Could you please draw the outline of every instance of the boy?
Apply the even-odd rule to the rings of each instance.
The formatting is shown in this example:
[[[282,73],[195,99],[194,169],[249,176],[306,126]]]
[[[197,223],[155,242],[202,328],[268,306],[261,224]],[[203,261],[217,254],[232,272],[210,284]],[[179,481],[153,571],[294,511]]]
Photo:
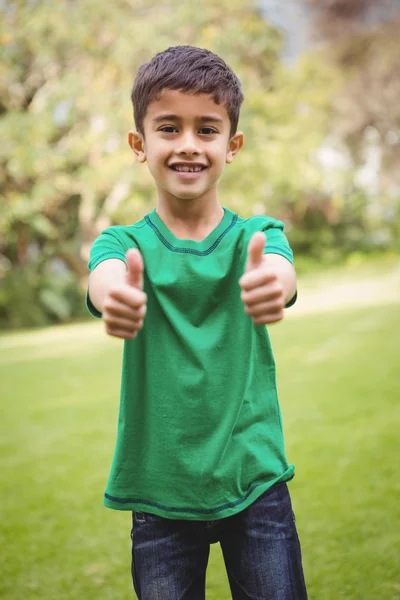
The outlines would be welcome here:
[[[210,543],[220,541],[233,599],[304,600],[306,596],[299,543],[286,482],[295,474],[285,457],[281,419],[276,390],[274,362],[266,326],[282,319],[284,307],[294,303],[297,290],[292,255],[280,222],[266,217],[241,218],[217,202],[217,183],[226,163],[231,163],[243,144],[243,133],[236,131],[243,96],[239,80],[221,58],[206,50],[180,45],[160,53],[138,70],[132,93],[136,130],[129,133],[129,143],[140,163],[147,162],[157,190],[157,208],[131,227],[110,227],[97,238],[91,250],[88,305],[93,315],[103,317],[108,334],[125,340],[117,444],[104,501],[108,508],[132,511],[132,573],[134,588],[140,600],[199,600],[205,597],[205,576]]]

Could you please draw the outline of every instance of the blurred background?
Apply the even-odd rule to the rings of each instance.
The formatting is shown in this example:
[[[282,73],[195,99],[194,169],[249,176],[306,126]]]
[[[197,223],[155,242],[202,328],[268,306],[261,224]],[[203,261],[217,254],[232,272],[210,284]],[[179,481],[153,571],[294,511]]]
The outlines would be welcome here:
[[[0,391],[3,409],[0,464],[4,491],[1,506],[4,561],[0,569],[0,596],[9,599],[132,598],[129,576],[129,515],[102,510],[101,500],[115,439],[121,346],[104,335],[100,323],[88,322],[84,299],[88,276],[87,263],[92,240],[108,225],[133,223],[155,207],[155,192],[147,168],[135,163],[126,135],[133,124],[130,91],[138,66],[171,45],[190,44],[207,48],[221,55],[242,80],[245,98],[239,126],[245,133],[245,148],[225,172],[219,190],[221,203],[242,215],[266,214],[284,220],[299,274],[299,301],[282,324],[270,330],[276,352],[289,459],[296,463],[298,474],[292,486],[311,600],[400,599],[400,490],[394,467],[398,464],[400,297],[400,0],[207,0],[181,3],[147,0],[116,0],[104,3],[87,0],[0,0]],[[230,598],[220,551],[213,547],[207,597],[217,600]]]
[[[68,321],[86,315],[81,295],[86,286],[88,253],[93,240],[106,225],[132,223],[154,207],[155,196],[148,170],[136,164],[127,144],[127,133],[133,125],[130,90],[138,66],[169,45],[190,44],[206,47],[222,55],[241,79],[246,97],[239,125],[246,135],[246,148],[235,165],[226,170],[220,189],[222,203],[244,215],[267,213],[284,220],[301,272],[308,267],[360,261],[365,257],[397,253],[399,248],[400,156],[400,53],[399,26],[400,4],[399,0],[259,0],[205,0],[200,8],[195,2],[176,4],[146,0],[120,0],[102,5],[93,1],[2,1],[0,109],[1,113],[0,328],[28,327]]]

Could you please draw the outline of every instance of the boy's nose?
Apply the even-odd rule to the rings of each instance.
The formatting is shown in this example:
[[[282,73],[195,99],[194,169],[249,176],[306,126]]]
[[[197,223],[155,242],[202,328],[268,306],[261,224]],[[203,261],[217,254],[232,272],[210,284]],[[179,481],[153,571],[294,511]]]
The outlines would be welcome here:
[[[188,133],[181,137],[180,142],[176,150],[177,154],[183,154],[187,155],[200,154],[200,149],[196,138],[192,133]]]

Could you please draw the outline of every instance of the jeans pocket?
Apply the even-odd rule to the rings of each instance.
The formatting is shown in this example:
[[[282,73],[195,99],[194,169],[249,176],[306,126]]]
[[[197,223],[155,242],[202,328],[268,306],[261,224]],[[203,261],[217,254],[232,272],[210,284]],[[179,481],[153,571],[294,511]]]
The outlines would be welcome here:
[[[145,524],[146,522],[146,517],[145,513],[136,511],[134,511],[133,514],[133,519],[134,523],[141,524]]]
[[[131,530],[130,535],[132,542],[133,540],[134,535],[138,532],[136,531],[141,525],[145,525],[146,523],[146,517],[145,513],[136,511],[132,511],[132,526]]]

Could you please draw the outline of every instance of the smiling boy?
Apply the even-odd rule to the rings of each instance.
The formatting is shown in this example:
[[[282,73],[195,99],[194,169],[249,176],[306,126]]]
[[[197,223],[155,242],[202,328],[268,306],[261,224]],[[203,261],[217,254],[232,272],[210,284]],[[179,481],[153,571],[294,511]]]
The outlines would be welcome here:
[[[306,596],[300,550],[287,483],[295,472],[286,459],[275,377],[275,365],[266,325],[282,320],[284,307],[295,303],[296,281],[292,253],[280,221],[265,216],[243,219],[218,203],[217,184],[227,163],[231,163],[243,145],[243,133],[236,130],[243,97],[239,80],[222,59],[207,50],[181,45],[158,54],[138,71],[132,93],[136,129],[129,133],[129,143],[141,164],[146,161],[157,190],[156,208],[134,225],[109,227],[96,239],[91,250],[88,306],[93,315],[103,318],[108,334],[124,340],[120,409],[116,449],[104,500],[108,508],[132,511],[132,578],[139,600],[199,600],[205,598],[205,579],[210,543],[221,543],[233,599],[304,600]]]

